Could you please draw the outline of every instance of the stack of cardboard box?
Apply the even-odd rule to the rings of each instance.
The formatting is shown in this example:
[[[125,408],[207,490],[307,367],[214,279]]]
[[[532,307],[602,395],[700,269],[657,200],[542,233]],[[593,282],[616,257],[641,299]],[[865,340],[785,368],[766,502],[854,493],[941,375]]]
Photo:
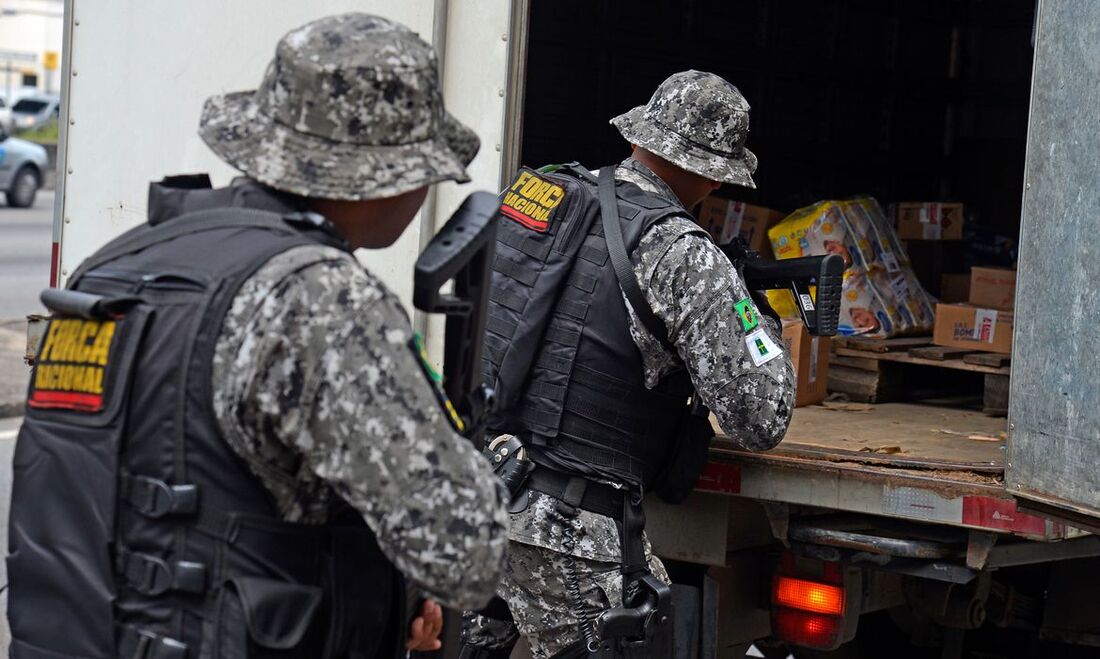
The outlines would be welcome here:
[[[1014,317],[1013,312],[1015,296],[1016,276],[1015,269],[976,267],[971,270],[969,287],[968,304],[938,303],[933,343],[945,346],[1009,354],[1011,348]]]
[[[951,282],[957,285],[959,279],[949,282],[949,278],[965,277],[964,259],[966,246],[963,242],[963,205],[959,203],[917,202],[896,203],[892,208],[896,229],[899,237],[904,243],[916,276],[926,290],[934,296],[945,301],[966,301],[965,295],[959,297],[958,289],[953,290],[948,287]]]
[[[713,196],[705,199],[700,206],[697,216],[699,224],[708,231],[717,244],[722,245],[729,243],[735,236],[742,235],[749,247],[769,259],[772,255],[767,230],[784,217],[783,213],[771,209]]]

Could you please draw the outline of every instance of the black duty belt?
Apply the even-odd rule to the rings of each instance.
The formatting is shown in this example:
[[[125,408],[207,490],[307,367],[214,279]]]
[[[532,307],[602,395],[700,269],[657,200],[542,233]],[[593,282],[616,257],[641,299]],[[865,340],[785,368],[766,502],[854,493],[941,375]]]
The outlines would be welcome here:
[[[624,502],[630,492],[612,486],[561,473],[540,465],[531,472],[525,484],[528,488],[548,495],[582,510],[609,517],[621,523],[624,513]],[[574,502],[578,482],[584,484],[579,501]]]

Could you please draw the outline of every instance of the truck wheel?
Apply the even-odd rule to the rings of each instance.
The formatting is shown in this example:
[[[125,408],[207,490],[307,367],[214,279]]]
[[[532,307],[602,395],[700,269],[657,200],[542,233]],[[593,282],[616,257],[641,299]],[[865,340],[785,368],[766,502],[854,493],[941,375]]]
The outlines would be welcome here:
[[[27,208],[33,205],[39,185],[38,175],[32,167],[24,166],[16,174],[9,189],[6,194],[7,201],[9,206],[19,208]]]

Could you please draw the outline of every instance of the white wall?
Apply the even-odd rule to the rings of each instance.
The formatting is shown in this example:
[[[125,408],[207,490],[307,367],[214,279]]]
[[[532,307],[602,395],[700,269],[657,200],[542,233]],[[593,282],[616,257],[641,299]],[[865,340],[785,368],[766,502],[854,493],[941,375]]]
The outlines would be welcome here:
[[[18,87],[21,78],[19,71],[28,70],[38,74],[38,91],[56,93],[60,90],[60,71],[46,72],[43,67],[43,58],[46,51],[61,52],[63,29],[63,0],[0,0],[0,51],[12,51],[34,55],[34,62],[0,58],[0,67],[9,64],[17,71],[10,74],[0,71],[0,94],[16,98],[34,90],[23,90]]]
[[[190,0],[186,2],[150,2],[146,0],[71,0],[73,12],[68,124],[65,139],[64,185],[61,197],[61,280],[102,243],[145,219],[147,183],[173,173],[210,172],[216,185],[227,183],[235,172],[217,160],[195,133],[204,100],[210,95],[256,87],[278,39],[292,28],[324,15],[354,10],[377,13],[405,23],[430,42],[433,32],[434,0]],[[501,38],[508,24],[508,0],[452,0],[445,75],[447,102],[454,115],[480,132],[484,146],[471,168],[474,185],[442,184],[438,214],[445,218],[471,189],[498,189],[500,153],[496,149],[503,124],[503,101],[495,91],[504,83],[507,45]],[[388,250],[363,254],[362,259],[408,303],[411,297],[411,267],[420,244],[419,221],[415,221],[399,242]]]

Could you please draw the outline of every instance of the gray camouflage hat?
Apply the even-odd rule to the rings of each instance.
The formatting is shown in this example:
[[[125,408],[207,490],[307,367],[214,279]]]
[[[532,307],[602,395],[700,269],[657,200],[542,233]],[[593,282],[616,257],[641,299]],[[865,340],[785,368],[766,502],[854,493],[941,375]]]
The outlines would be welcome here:
[[[647,105],[636,107],[610,121],[629,142],[657,154],[681,168],[712,180],[756,188],[751,176],[757,166],[757,157],[744,146],[748,134],[750,106],[736,87],[715,74],[691,70],[669,76],[656,90]]]
[[[259,89],[212,97],[205,101],[198,134],[219,157],[253,178],[276,189],[310,197],[355,200],[389,197],[443,180],[469,181],[465,168],[480,148],[477,136],[444,110],[434,50],[406,26],[378,16],[353,13],[323,18],[289,32],[280,41]]]

